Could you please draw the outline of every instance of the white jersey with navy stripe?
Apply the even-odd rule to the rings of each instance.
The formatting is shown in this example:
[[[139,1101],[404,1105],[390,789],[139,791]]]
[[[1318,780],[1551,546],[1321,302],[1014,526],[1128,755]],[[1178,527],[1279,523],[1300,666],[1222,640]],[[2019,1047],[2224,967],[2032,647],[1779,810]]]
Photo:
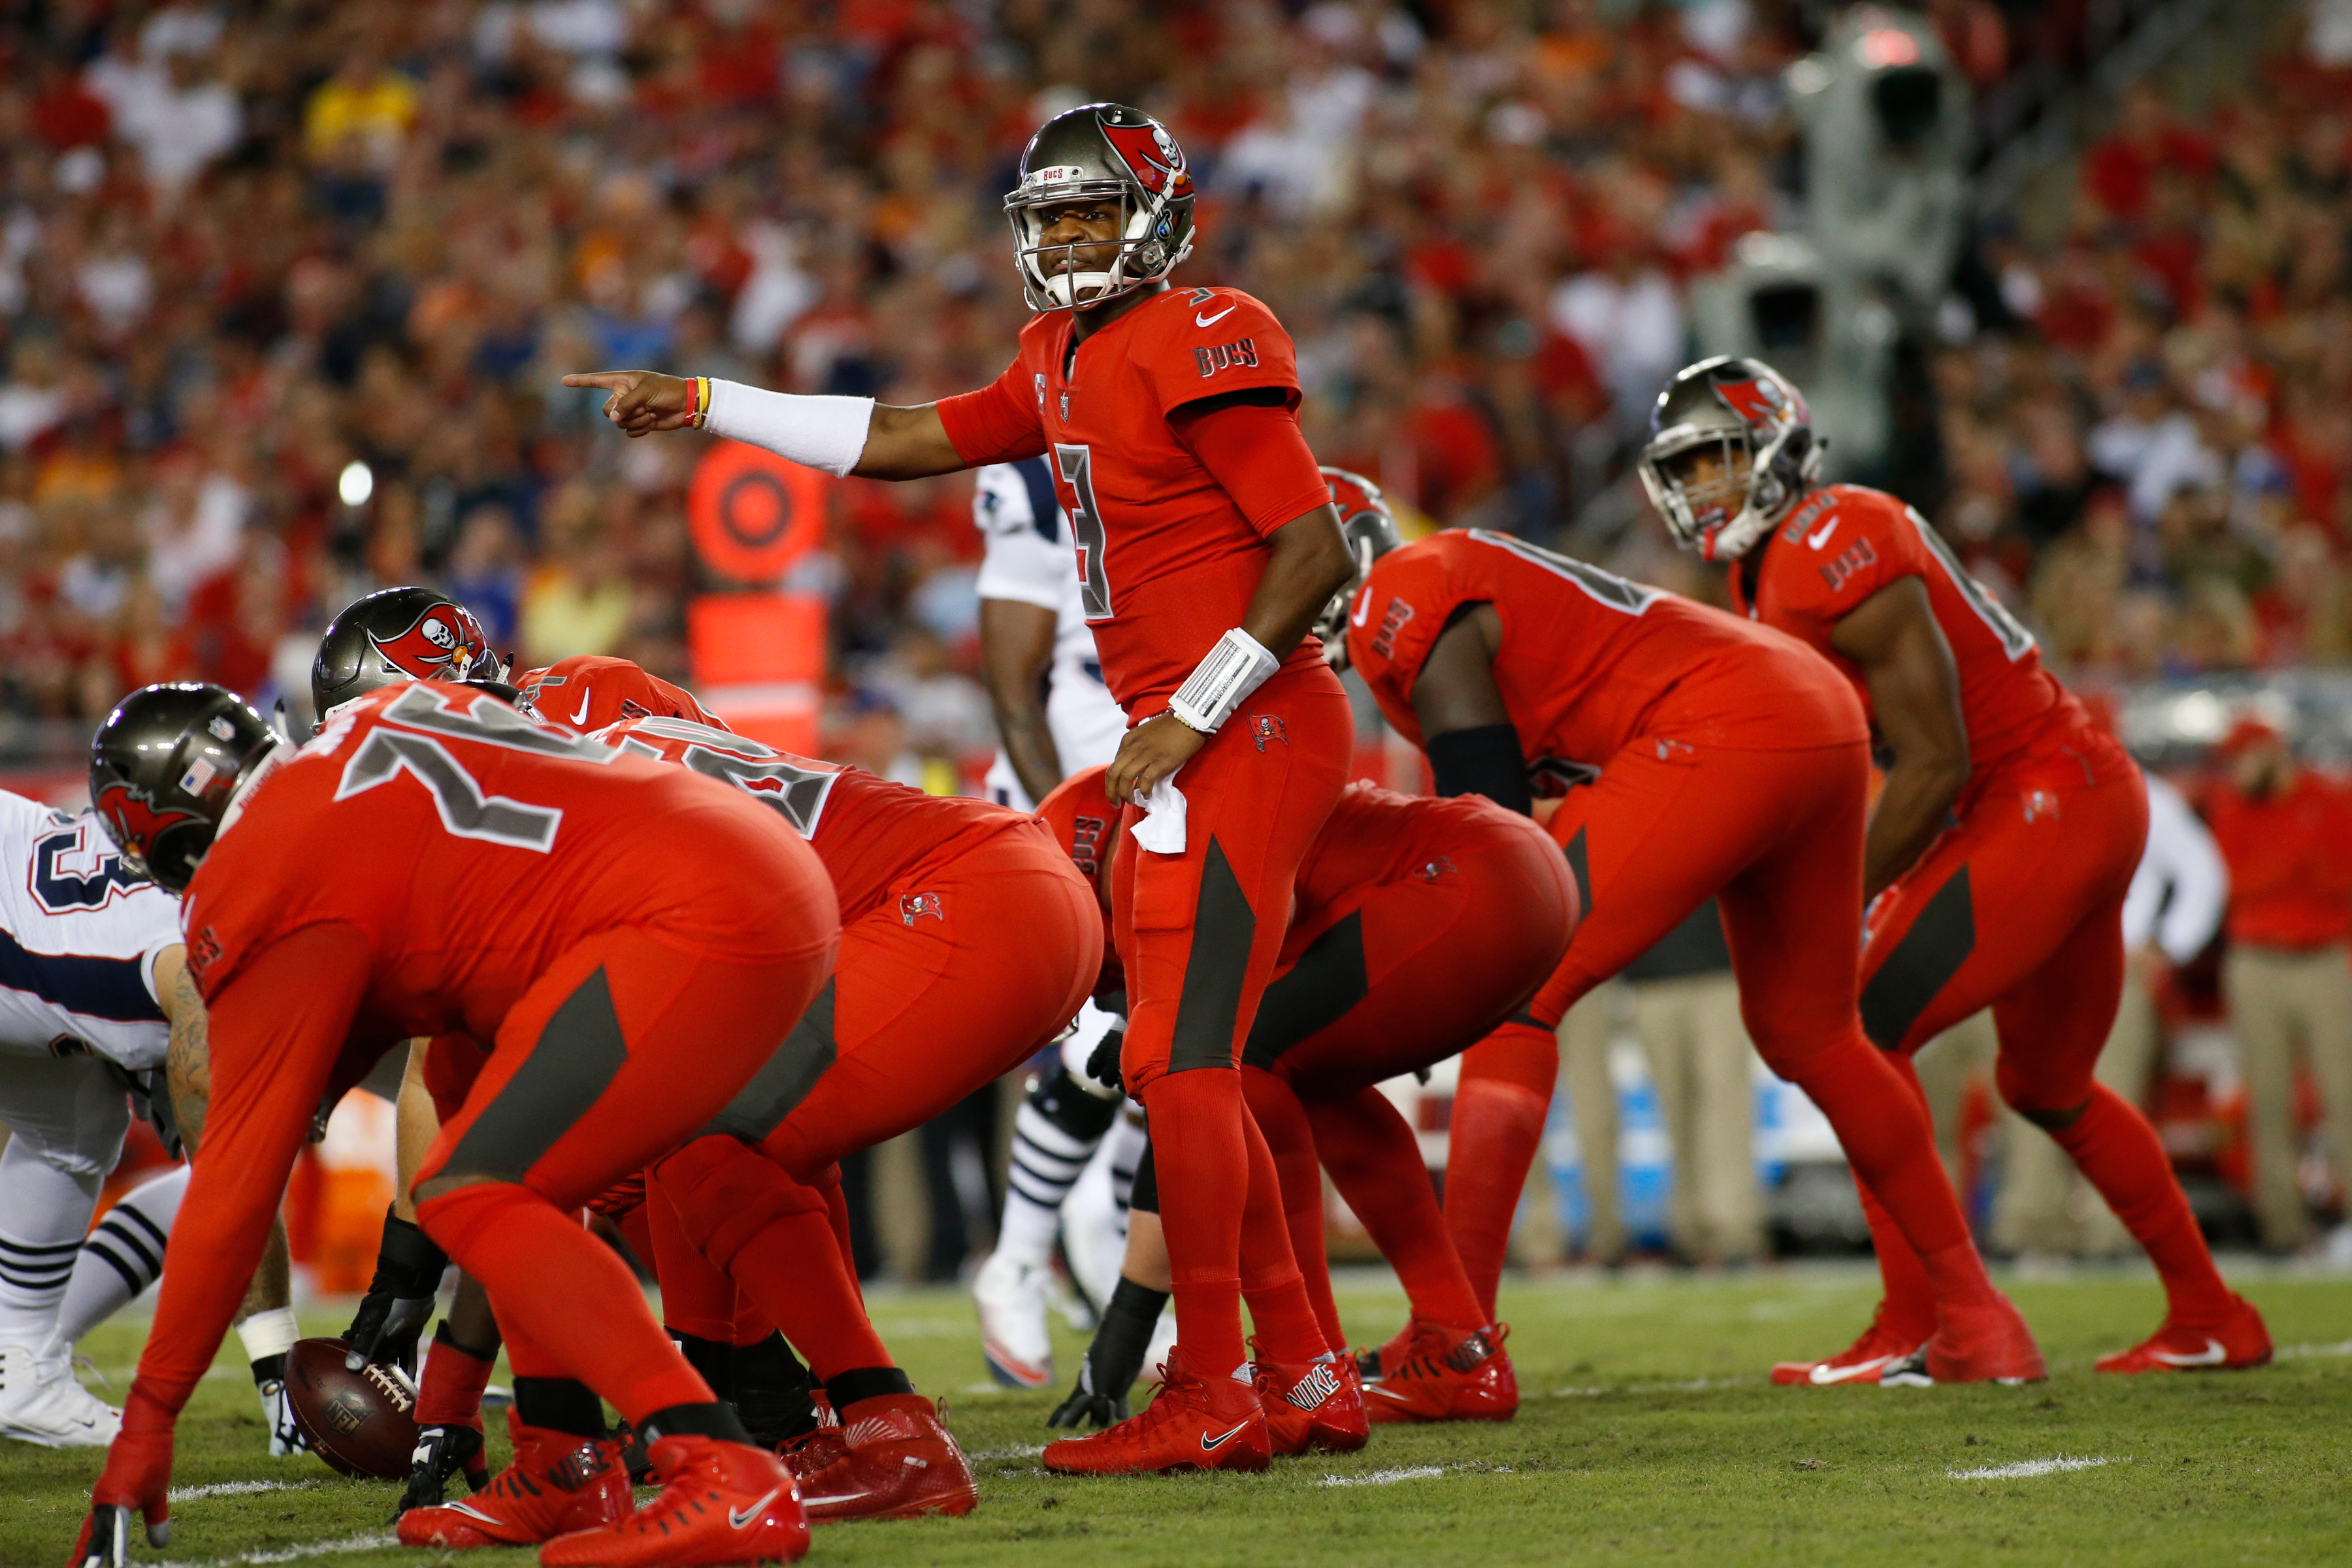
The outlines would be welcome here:
[[[1127,727],[1126,717],[1107,689],[1091,630],[1087,626],[1073,539],[1055,496],[1045,458],[984,467],[976,473],[974,519],[983,536],[985,553],[976,586],[979,597],[1032,604],[1056,615],[1055,647],[1047,671],[1046,718],[1066,775],[1110,763]],[[1020,808],[1032,807],[1001,749],[989,778],[991,796]]]
[[[138,1071],[163,1066],[169,1033],[155,994],[153,966],[160,952],[182,941],[179,903],[171,894],[128,871],[95,816],[69,814],[0,791],[0,1056],[68,1057],[95,1054]]]

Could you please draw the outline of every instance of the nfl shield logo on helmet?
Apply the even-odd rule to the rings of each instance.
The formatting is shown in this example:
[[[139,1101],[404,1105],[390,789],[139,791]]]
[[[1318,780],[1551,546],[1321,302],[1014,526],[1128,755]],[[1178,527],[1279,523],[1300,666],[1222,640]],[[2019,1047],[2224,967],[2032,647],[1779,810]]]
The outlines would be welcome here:
[[[903,895],[899,903],[903,924],[912,928],[919,918],[928,916],[944,921],[944,906],[942,897],[936,892],[927,891]]]
[[[1264,752],[1269,742],[1278,742],[1287,746],[1286,722],[1280,715],[1249,714],[1250,731],[1258,752]]]

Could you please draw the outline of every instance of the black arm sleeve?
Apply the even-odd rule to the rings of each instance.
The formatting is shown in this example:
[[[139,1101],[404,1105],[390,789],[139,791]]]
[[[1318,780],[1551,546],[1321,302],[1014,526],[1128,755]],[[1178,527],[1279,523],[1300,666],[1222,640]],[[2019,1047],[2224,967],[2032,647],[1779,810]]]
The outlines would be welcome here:
[[[1435,794],[1441,796],[1479,794],[1520,815],[1532,816],[1532,795],[1516,728],[1507,722],[1447,731],[1431,737],[1424,747],[1433,770]]]

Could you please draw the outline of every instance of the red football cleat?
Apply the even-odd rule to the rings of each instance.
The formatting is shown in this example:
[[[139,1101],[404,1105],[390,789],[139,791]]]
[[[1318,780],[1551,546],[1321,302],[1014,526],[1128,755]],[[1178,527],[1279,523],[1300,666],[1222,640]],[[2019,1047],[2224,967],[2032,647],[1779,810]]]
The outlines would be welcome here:
[[[1296,1455],[1313,1450],[1350,1453],[1364,1447],[1370,1436],[1359,1374],[1351,1359],[1333,1357],[1307,1363],[1253,1362],[1253,1385],[1265,1415],[1271,1451],[1276,1455]]]
[[[485,1489],[453,1502],[407,1510],[399,1516],[396,1537],[404,1546],[463,1549],[537,1543],[564,1533],[615,1523],[629,1515],[633,1499],[614,1440],[595,1439],[526,1426],[509,1409],[509,1426],[514,1458]]]
[[[1220,1373],[1204,1380],[1185,1365],[1180,1345],[1160,1369],[1162,1381],[1150,1405],[1136,1415],[1094,1435],[1053,1442],[1044,1450],[1040,1463],[1049,1471],[1068,1474],[1136,1474],[1202,1469],[1264,1470],[1270,1464],[1271,1447],[1265,1415],[1254,1388]]]
[[[936,1514],[959,1517],[971,1511],[977,1500],[977,1479],[931,1401],[912,1394],[877,1396],[845,1406],[840,1435],[846,1439],[839,1459],[803,1482],[802,1501],[811,1521],[903,1519]]]
[[[1509,1333],[1507,1323],[1467,1331],[1417,1318],[1373,1356],[1362,1386],[1365,1414],[1371,1424],[1470,1420],[1509,1420],[1515,1415],[1519,1401],[1515,1372],[1502,1344]]]
[[[1831,1385],[1842,1384],[1878,1384],[1890,1366],[1918,1351],[1934,1333],[1932,1326],[1924,1333],[1889,1324],[1886,1304],[1882,1300],[1867,1331],[1849,1348],[1823,1361],[1777,1363],[1771,1370],[1770,1381],[1779,1385]]]
[[[1939,1308],[1939,1326],[1935,1335],[1916,1352],[1881,1369],[1880,1385],[1909,1387],[1970,1383],[2020,1384],[2041,1381],[2047,1375],[2042,1358],[2025,1322],[2007,1298],[1997,1291],[1987,1301]]]
[[[2203,1370],[2239,1370],[2269,1363],[2273,1351],[2263,1317],[2251,1303],[2233,1296],[2231,1312],[2218,1324],[2210,1327],[2177,1325],[2168,1318],[2154,1335],[2135,1348],[2099,1358],[2095,1369],[2102,1373],[2136,1373]]]
[[[756,1447],[698,1436],[659,1436],[650,1447],[656,1469],[664,1479],[664,1489],[655,1500],[614,1524],[570,1533],[546,1543],[539,1556],[543,1568],[725,1568],[798,1561],[809,1549],[809,1531],[793,1479],[775,1455]]]

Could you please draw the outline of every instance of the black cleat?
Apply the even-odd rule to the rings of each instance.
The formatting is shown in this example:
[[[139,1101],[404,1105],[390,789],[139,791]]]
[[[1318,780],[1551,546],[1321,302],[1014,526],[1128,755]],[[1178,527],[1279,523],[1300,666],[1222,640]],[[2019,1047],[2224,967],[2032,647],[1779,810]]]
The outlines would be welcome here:
[[[482,1434],[469,1426],[450,1425],[421,1428],[406,1485],[393,1521],[408,1510],[440,1506],[444,1502],[446,1484],[462,1472],[469,1491],[479,1491],[488,1481]]]

